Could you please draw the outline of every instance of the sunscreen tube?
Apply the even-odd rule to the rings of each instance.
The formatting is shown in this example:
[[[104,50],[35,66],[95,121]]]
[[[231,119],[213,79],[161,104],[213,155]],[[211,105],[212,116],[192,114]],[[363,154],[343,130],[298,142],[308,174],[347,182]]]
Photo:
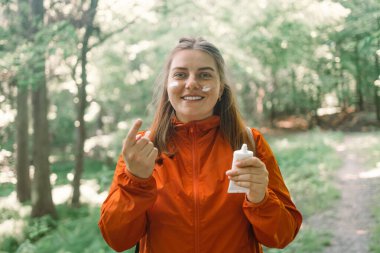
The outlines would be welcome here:
[[[247,148],[247,144],[243,144],[241,149],[239,150],[234,151],[232,165],[232,170],[236,169],[235,164],[236,161],[244,159],[253,156],[253,152],[248,150]],[[230,180],[228,190],[227,192],[230,193],[248,193],[250,189],[236,185],[234,181]]]

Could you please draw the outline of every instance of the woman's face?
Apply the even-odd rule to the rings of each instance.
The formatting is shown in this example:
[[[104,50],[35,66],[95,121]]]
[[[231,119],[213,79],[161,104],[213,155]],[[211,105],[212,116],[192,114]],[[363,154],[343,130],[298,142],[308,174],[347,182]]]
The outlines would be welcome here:
[[[214,107],[221,93],[221,85],[219,73],[214,59],[207,53],[199,50],[188,49],[182,50],[174,54],[169,71],[167,86],[169,100],[176,113],[177,119],[184,123],[196,120],[201,120],[210,117],[213,113]]]

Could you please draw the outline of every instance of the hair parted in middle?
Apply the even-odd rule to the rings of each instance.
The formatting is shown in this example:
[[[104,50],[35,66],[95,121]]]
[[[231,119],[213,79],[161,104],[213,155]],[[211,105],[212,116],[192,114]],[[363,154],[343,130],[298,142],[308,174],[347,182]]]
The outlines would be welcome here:
[[[247,134],[245,124],[239,112],[237,105],[236,100],[226,77],[225,62],[218,48],[211,43],[200,37],[196,38],[181,38],[176,47],[172,50],[167,59],[164,68],[156,82],[157,88],[155,95],[155,107],[156,109],[151,127],[150,126],[151,137],[155,146],[159,150],[159,154],[164,153],[170,155],[174,155],[168,149],[168,144],[172,135],[173,137],[174,129],[172,119],[175,115],[175,111],[169,100],[167,88],[168,79],[170,68],[174,55],[178,52],[184,50],[199,50],[211,55],[216,64],[220,79],[221,87],[221,95],[214,108],[214,115],[220,115],[220,129],[223,135],[230,144],[233,150],[240,149],[243,143],[247,143],[250,149],[254,149]]]

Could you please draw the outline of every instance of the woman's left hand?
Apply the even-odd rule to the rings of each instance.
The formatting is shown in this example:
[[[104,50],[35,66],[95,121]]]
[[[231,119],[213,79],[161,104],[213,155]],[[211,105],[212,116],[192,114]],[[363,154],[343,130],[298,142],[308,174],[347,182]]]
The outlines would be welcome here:
[[[236,169],[227,170],[226,175],[238,185],[249,189],[249,192],[247,193],[247,197],[250,202],[257,203],[261,202],[265,197],[269,180],[268,176],[268,172],[265,165],[261,160],[256,157],[251,157],[235,162]]]

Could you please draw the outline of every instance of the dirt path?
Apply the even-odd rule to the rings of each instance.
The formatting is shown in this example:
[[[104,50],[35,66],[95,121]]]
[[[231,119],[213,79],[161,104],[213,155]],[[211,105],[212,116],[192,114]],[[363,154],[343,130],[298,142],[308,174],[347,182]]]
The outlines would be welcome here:
[[[375,169],[365,168],[361,159],[356,150],[366,144],[366,138],[370,138],[370,135],[360,134],[352,134],[348,133],[341,144],[336,147],[337,151],[341,156],[343,161],[342,167],[337,173],[335,177],[336,187],[341,191],[341,199],[331,208],[323,213],[317,215],[310,218],[309,222],[318,229],[330,232],[333,237],[331,239],[331,245],[326,248],[324,253],[368,253],[371,227],[372,223],[371,216],[372,196],[380,192],[379,189],[380,179],[379,175],[380,168]]]

